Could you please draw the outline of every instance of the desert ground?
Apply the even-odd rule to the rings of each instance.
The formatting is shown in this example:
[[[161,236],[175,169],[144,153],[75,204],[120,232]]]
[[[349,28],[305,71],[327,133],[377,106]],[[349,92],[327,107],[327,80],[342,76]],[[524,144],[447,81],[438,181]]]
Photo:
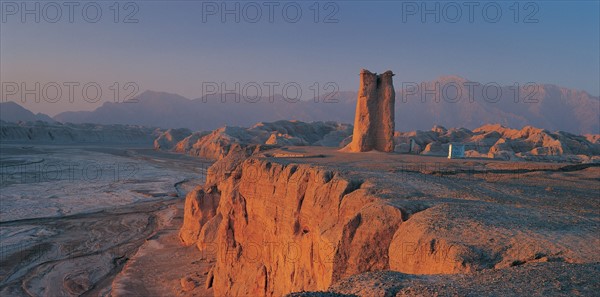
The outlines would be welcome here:
[[[156,239],[168,233],[182,213],[183,203],[182,197],[197,184],[203,181],[207,165],[201,159],[166,153],[138,147],[112,146],[11,145],[2,146],[2,174],[0,214],[1,259],[0,290],[3,296],[98,296],[126,294],[127,290],[122,288],[128,281],[126,276],[119,277],[113,288],[113,280],[124,271],[126,275],[130,273],[129,265],[137,260],[146,251],[156,245]],[[176,241],[172,241],[174,245],[185,251]],[[173,269],[174,262],[164,261]],[[155,287],[163,287],[159,282]],[[165,256],[173,254],[159,253]]]
[[[3,146],[2,196],[0,230],[2,238],[1,292],[7,296],[129,296],[133,295],[160,296],[282,295],[293,292],[293,296],[435,296],[568,295],[593,296],[599,289],[596,277],[599,266],[600,170],[598,163],[507,161],[484,158],[450,159],[443,157],[378,152],[348,153],[330,147],[292,146],[271,149],[241,158],[232,153],[213,164],[201,158],[137,147],[111,146],[8,145]],[[289,248],[272,251],[271,257],[295,258],[291,262],[272,260],[263,244],[258,255],[247,256],[255,242],[286,242]],[[221,258],[224,242],[233,241],[241,249],[237,259]],[[265,267],[271,276],[258,291],[247,280],[261,278],[254,266]],[[217,204],[206,204],[206,188],[214,188],[220,197]],[[211,230],[209,221],[220,214],[230,216],[230,228],[217,221]],[[201,202],[195,214],[189,213],[190,202]],[[245,215],[234,211],[243,202],[234,197],[243,197]],[[196,229],[192,239],[183,234]],[[289,250],[290,242],[299,248],[294,251]],[[305,274],[300,278],[289,270]]]

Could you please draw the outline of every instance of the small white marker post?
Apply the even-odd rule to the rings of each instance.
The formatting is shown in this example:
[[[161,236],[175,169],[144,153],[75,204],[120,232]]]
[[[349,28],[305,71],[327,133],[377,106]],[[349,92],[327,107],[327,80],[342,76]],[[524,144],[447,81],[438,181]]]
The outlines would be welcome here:
[[[465,149],[464,145],[458,145],[449,144],[448,159],[464,158],[464,153]]]

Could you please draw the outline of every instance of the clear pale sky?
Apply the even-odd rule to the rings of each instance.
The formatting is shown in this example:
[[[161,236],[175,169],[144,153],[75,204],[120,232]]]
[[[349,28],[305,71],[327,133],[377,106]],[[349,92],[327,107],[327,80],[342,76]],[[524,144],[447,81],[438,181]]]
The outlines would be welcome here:
[[[2,13],[4,18],[0,26],[0,81],[29,84],[55,82],[97,83],[102,87],[104,100],[111,100],[110,85],[114,82],[136,82],[140,92],[145,90],[166,91],[193,98],[202,96],[202,82],[224,82],[233,87],[233,83],[298,82],[302,87],[304,97],[310,94],[309,87],[314,83],[335,82],[341,90],[355,91],[358,86],[358,73],[362,67],[379,73],[391,68],[396,74],[395,82],[418,82],[456,74],[474,81],[507,84],[532,82],[549,83],[586,91],[596,97],[600,92],[600,6],[598,1],[538,1],[527,7],[525,1],[518,4],[518,22],[514,23],[515,2],[498,2],[502,15],[497,23],[490,22],[496,15],[492,6],[486,15],[481,8],[489,2],[477,2],[471,23],[468,7],[457,1],[462,14],[456,23],[455,7],[444,7],[449,2],[428,2],[429,8],[439,4],[440,23],[435,22],[435,14],[422,21],[420,2],[368,1],[322,2],[297,2],[302,11],[298,22],[292,23],[295,7],[288,7],[288,21],[282,15],[283,2],[274,7],[273,22],[269,21],[269,7],[262,1],[252,2],[261,7],[261,16],[256,23],[250,22],[256,15],[254,6],[246,6],[248,2],[227,2],[230,8],[240,5],[240,23],[234,22],[235,15],[226,15],[225,24],[221,19],[221,6],[215,15],[202,16],[213,2],[187,1],[143,1],[133,2],[139,10],[133,17],[138,23],[124,23],[127,14],[134,10],[120,1],[118,23],[114,23],[113,1],[96,1],[103,11],[97,23],[88,22],[82,16],[81,5],[74,8],[74,22],[69,22],[68,7],[62,6],[62,17],[57,23],[49,23],[42,17],[55,18],[54,6],[41,11],[46,3],[40,1],[41,21],[37,24],[31,14],[22,23],[20,11],[13,15],[4,1]],[[36,103],[31,99],[21,104],[33,111],[53,115],[64,110],[91,110],[103,102],[92,104],[76,98],[75,103],[68,102],[66,93],[58,103]],[[407,15],[414,2],[419,11],[414,15]],[[324,23],[325,16],[333,12],[337,9],[330,20],[338,23]],[[314,18],[317,5],[319,9],[318,23]],[[88,17],[94,18],[93,10],[88,10]],[[529,20],[537,23],[523,22],[531,13]],[[36,2],[29,2],[32,9]]]

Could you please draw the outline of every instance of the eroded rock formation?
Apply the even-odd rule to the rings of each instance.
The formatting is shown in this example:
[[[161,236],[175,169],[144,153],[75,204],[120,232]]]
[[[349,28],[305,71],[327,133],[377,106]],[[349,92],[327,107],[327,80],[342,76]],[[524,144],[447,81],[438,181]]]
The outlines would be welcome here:
[[[354,125],[353,137],[352,142],[343,150],[354,152],[362,152],[374,150],[385,152],[394,152],[394,131],[395,93],[392,78],[393,74],[390,70],[380,75],[362,69],[360,75],[360,84],[358,95]]]
[[[462,128],[453,128],[447,129],[441,126],[435,126],[429,131],[395,132],[396,152],[408,153],[410,142],[413,141],[419,149],[410,153],[417,154],[442,156],[448,154],[448,147],[450,143],[465,145],[465,157],[470,157],[514,160],[592,162],[597,162],[600,154],[600,135],[589,135],[581,136],[561,131],[554,132],[529,126],[524,127],[520,130],[508,128],[497,124],[488,124],[473,130]]]
[[[325,158],[292,159],[268,157],[291,152],[281,149],[255,154],[236,145],[227,156],[214,164],[209,171],[206,184],[192,192],[186,198],[185,220],[180,235],[185,244],[197,246],[203,258],[215,260],[206,285],[213,288],[215,296],[280,296],[290,292],[306,290],[324,290],[344,278],[361,273],[388,269],[409,274],[470,274],[478,271],[506,269],[515,266],[549,262],[594,263],[600,259],[595,247],[600,243],[597,237],[598,215],[593,213],[599,203],[589,195],[596,187],[592,180],[600,175],[599,167],[590,165],[567,175],[559,164],[523,163],[516,176],[492,172],[511,172],[516,164],[509,162],[476,161],[464,168],[450,160],[448,164],[433,163],[407,163],[406,155],[374,155],[337,153],[332,149],[313,147],[301,148],[305,155],[329,155]],[[470,168],[482,168],[480,173],[462,177],[461,172]],[[571,180],[557,185],[557,177]],[[448,171],[449,176],[440,176],[437,172]],[[572,193],[568,200],[562,197],[565,192]],[[514,181],[523,181],[533,179],[525,185]],[[491,184],[488,179],[503,179]],[[536,195],[520,195],[525,191]]]
[[[249,128],[228,126],[222,127],[212,131],[188,133],[187,137],[181,139],[175,144],[163,145],[169,143],[168,139],[175,139],[169,131],[160,136],[155,143],[155,149],[165,149],[210,159],[218,160],[228,155],[233,145],[238,145],[243,147],[261,145],[273,147],[286,146],[305,146],[305,145],[338,147],[340,143],[352,133],[352,126],[348,124],[342,124],[334,122],[315,122],[307,123],[299,121],[290,121],[283,120],[274,122],[260,122]]]
[[[436,125],[430,131],[395,132],[393,136],[395,146],[393,151],[401,153],[444,156],[448,154],[448,147],[450,143],[465,145],[465,157],[520,160],[548,161],[598,162],[600,154],[600,134],[590,134],[582,136],[560,131],[553,132],[528,126],[520,130],[512,129],[496,124],[492,125],[488,124],[474,130],[462,128],[446,128]],[[306,123],[298,121],[279,121],[270,123],[261,122],[249,128],[227,126],[212,131],[192,132],[186,129],[170,130],[160,133],[154,142],[155,149],[166,150],[217,160],[226,156],[234,144],[242,147],[261,146],[267,147],[296,146],[315,146],[344,147],[347,151],[352,141],[353,125],[330,122],[320,122]],[[0,140],[15,138],[12,131],[3,127],[0,131]],[[26,138],[29,134],[25,134],[16,137]],[[39,135],[47,137],[49,135],[40,132]]]
[[[169,129],[163,133],[160,134],[154,141],[154,145],[155,149],[168,150],[172,149],[180,142],[185,138],[189,136],[192,132],[189,129],[184,128],[180,129]]]
[[[58,144],[81,143],[122,144],[138,144],[151,145],[155,139],[164,133],[161,129],[139,126],[115,124],[109,125],[93,124],[51,123],[39,121],[35,122],[23,122],[15,123],[0,121],[0,142],[13,142],[39,144]]]
[[[197,244],[201,252],[216,258],[211,285],[216,296],[279,296],[293,291],[324,289],[336,281],[360,272],[388,268],[388,247],[395,231],[402,218],[400,210],[370,196],[369,191],[361,187],[363,181],[344,178],[335,172],[305,165],[292,165],[288,166],[252,158],[247,159],[232,168],[231,161],[226,158],[216,164],[211,173],[206,186],[188,194],[186,201],[185,220],[180,235],[185,244]]]

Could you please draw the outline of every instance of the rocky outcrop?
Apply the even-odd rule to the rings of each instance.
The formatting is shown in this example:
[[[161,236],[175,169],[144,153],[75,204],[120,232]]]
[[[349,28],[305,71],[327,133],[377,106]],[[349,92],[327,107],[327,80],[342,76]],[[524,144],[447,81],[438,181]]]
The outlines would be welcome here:
[[[184,218],[183,226],[179,235],[184,244],[189,245],[196,243],[200,237],[201,227],[205,225],[209,220],[215,217],[220,196],[214,187],[206,188],[199,187],[190,192],[189,193],[186,198]],[[206,238],[206,236],[202,236],[202,238]]]
[[[564,171],[557,165],[544,165],[541,170],[552,170],[545,179],[532,163],[532,174],[513,177],[517,181],[535,178],[535,182],[527,186],[527,198],[513,193],[523,193],[523,187],[515,182],[488,183],[489,176],[475,176],[450,178],[438,176],[446,170],[474,170],[449,162],[450,169],[439,168],[442,164],[408,164],[402,155],[371,155],[339,153],[327,148],[301,148],[305,155],[328,155],[323,158],[292,159],[288,157],[268,157],[287,154],[289,150],[278,149],[260,154],[237,146],[210,168],[206,184],[187,195],[184,224],[179,234],[185,244],[197,246],[202,258],[215,259],[207,284],[217,296],[279,296],[293,291],[324,290],[344,278],[365,272],[389,269],[410,274],[466,274],[493,269],[504,269],[525,264],[544,262],[591,263],[600,260],[595,248],[600,242],[596,237],[598,216],[592,212],[598,202],[589,195],[595,188],[593,181],[600,173],[596,167],[589,167],[585,174],[588,180],[573,176],[578,183],[555,184],[556,175]],[[499,171],[503,163],[485,161],[470,161],[469,166]],[[568,200],[560,197],[563,192],[572,193]]]
[[[171,149],[172,151],[180,153],[187,153],[191,151],[193,147],[198,141],[198,140],[207,135],[211,133],[210,131],[201,131],[199,132],[195,132],[182,139],[182,140],[176,143],[174,148]]]
[[[351,134],[352,125],[334,123],[336,122],[316,122],[308,123],[297,121],[276,121],[278,122],[267,123],[261,122],[249,128],[226,126],[215,130],[211,132],[196,132],[184,138],[171,147],[173,151],[216,160],[221,159],[228,155],[233,145],[238,145],[244,147],[262,145],[270,147],[289,146],[304,146],[308,145],[319,146],[339,146],[340,142]]]
[[[528,126],[520,130],[512,129],[497,125],[485,125],[472,131],[464,128],[446,128],[442,126],[434,126],[430,131],[394,132],[394,152],[440,156],[447,156],[449,144],[460,144],[465,146],[465,158],[486,158],[512,160],[594,162],[600,157],[600,135],[590,135],[580,136],[561,131],[552,132]],[[213,131],[197,132],[192,133],[185,130],[170,130],[161,134],[155,141],[156,148],[217,160],[227,156],[234,144],[244,147],[251,146],[275,147],[290,146],[312,146],[343,147],[347,151],[353,142],[353,126],[331,122],[321,122],[307,123],[295,121],[279,121],[271,123],[259,123],[252,127],[248,128],[226,126]],[[188,133],[187,137],[177,141]]]
[[[40,121],[34,122],[23,122],[15,123],[0,121],[0,142],[10,142],[40,144],[58,144],[81,143],[108,144],[129,144],[152,145],[153,141],[162,133],[159,129],[138,126],[124,125],[75,124],[48,123]]]
[[[230,168],[215,168],[208,179],[211,183],[189,194],[186,199],[186,218],[180,234],[186,244],[196,243],[202,253],[215,253],[217,260],[212,272],[215,276],[212,285],[216,296],[279,296],[296,290],[323,289],[341,278],[365,271],[386,269],[388,265],[387,252],[392,236],[402,219],[402,211],[371,196],[369,189],[364,187],[361,180],[349,179],[338,173],[305,165],[287,165],[251,158],[241,162],[228,174],[223,174]],[[227,166],[228,162],[219,162],[215,166]],[[222,198],[214,198],[216,192]]]
[[[163,150],[168,150],[172,149],[182,140],[188,136],[192,133],[189,129],[181,128],[183,129],[170,129],[160,134],[154,141],[154,148],[158,150],[162,149]]]
[[[464,128],[457,129],[453,128],[447,129],[441,126],[436,126],[430,131],[395,132],[396,152],[441,156],[447,155],[449,144],[453,143],[465,145],[465,157],[489,158],[509,160],[559,161],[587,162],[596,160],[600,153],[600,144],[597,139],[599,135],[589,135],[581,136],[561,131],[551,132],[547,130],[527,126],[519,130],[509,128],[497,124],[493,125],[485,125],[472,131]],[[408,150],[411,140],[415,143],[417,148],[424,148],[420,151]]]
[[[583,136],[591,143],[596,144],[600,144],[600,134],[587,134]]]
[[[394,135],[395,93],[392,78],[393,74],[390,70],[380,75],[362,69],[360,75],[360,80],[354,125],[353,137],[352,142],[343,150],[353,152],[362,152],[374,150],[385,152],[394,152]]]

